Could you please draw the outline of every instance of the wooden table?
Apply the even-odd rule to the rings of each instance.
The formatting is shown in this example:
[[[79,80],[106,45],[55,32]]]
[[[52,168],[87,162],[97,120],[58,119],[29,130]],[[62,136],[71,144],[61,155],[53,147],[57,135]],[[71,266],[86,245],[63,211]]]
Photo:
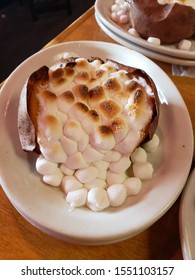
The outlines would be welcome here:
[[[122,259],[137,260],[154,259],[161,260],[165,259],[174,260],[182,260],[179,232],[178,218],[180,197],[166,214],[152,226],[148,229],[134,237],[125,241],[110,245],[98,246],[83,246],[70,244],[56,239],[43,233],[26,221],[15,209],[10,203],[2,189],[0,187],[0,259],[66,259],[79,260],[98,259],[113,260]],[[79,40],[92,40],[114,42],[100,29],[95,20],[93,7],[76,21],[50,42],[48,43],[46,47],[63,42]],[[172,76],[171,65],[163,62],[155,61],[168,75],[176,85],[182,95],[187,106],[190,114],[193,126],[195,132],[195,91],[195,81],[191,78]]]

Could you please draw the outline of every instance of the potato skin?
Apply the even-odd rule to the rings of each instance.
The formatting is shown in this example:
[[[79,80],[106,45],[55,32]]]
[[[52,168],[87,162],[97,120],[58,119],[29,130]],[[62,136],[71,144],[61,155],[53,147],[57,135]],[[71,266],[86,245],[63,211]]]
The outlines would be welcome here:
[[[163,44],[168,44],[177,43],[184,39],[188,39],[192,37],[195,33],[195,9],[188,6],[177,4],[168,4],[162,5],[158,4],[157,0],[133,0],[131,2],[130,17],[132,25],[140,35],[142,38],[146,39],[149,37],[156,37],[160,39]]]

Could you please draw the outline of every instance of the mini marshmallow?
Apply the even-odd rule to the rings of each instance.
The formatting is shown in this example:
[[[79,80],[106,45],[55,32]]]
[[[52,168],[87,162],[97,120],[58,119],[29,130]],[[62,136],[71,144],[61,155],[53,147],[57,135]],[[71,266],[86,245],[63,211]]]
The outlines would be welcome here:
[[[56,170],[58,166],[57,163],[56,163],[49,161],[41,155],[41,156],[38,157],[36,161],[36,168],[37,172],[43,175],[55,173]]]
[[[114,150],[118,151],[118,152],[123,154],[126,155],[130,156],[134,150],[137,146],[140,141],[140,132],[135,130],[131,130],[121,142],[117,143],[115,147],[114,146]]]
[[[119,9],[119,11],[117,11],[117,17],[118,15],[120,20],[120,16],[127,14],[126,13],[126,11],[122,9]]]
[[[125,173],[115,173],[111,171],[108,171],[107,174],[107,179],[106,179],[108,186],[110,186],[114,184],[122,184],[125,180],[127,176]]]
[[[147,162],[138,162],[133,164],[133,172],[134,176],[140,178],[142,180],[147,180],[152,178],[153,174],[153,167],[151,163]]]
[[[61,143],[58,141],[46,141],[39,143],[40,149],[40,150],[42,154],[47,160],[57,163],[62,163],[66,162],[67,158],[67,156],[62,147]]]
[[[150,43],[156,45],[161,45],[161,42],[159,38],[154,37],[150,37],[146,40]]]
[[[160,141],[160,140],[157,134],[154,134],[151,140],[147,142],[143,145],[144,150],[149,153],[154,152],[156,151],[159,145]]]
[[[41,134],[49,140],[57,140],[61,137],[62,133],[62,126],[61,122],[58,118],[53,115],[46,115],[39,117],[38,124],[38,131],[41,131]]]
[[[116,12],[112,12],[111,14],[111,18],[114,22],[118,22],[119,18]]]
[[[192,46],[192,42],[189,40],[183,39],[183,40],[179,42],[178,47],[179,49],[184,50],[190,50],[191,46]]]
[[[128,16],[123,14],[123,16],[122,14],[119,18],[119,22],[122,24],[128,23],[129,19]]]
[[[133,153],[132,152],[131,159],[133,163],[138,162],[146,162],[147,160],[147,154],[143,148],[139,147],[138,148],[137,147]]]
[[[131,165],[131,161],[130,161],[129,157],[123,156],[116,162],[114,162],[110,163],[109,168],[112,172],[118,173],[122,173],[126,171],[130,166]]]
[[[83,103],[82,102],[78,102],[74,104],[71,108],[68,113],[69,117],[70,118],[75,119],[79,121],[80,121],[85,118],[89,110],[87,106]]]
[[[64,176],[62,180],[62,189],[67,195],[70,192],[78,189],[83,188],[83,184],[74,176]]]
[[[86,133],[83,138],[78,141],[78,151],[83,152],[86,148],[89,143],[89,137]]]
[[[115,145],[115,140],[112,131],[108,126],[102,125],[100,126],[96,126],[93,133],[91,138],[90,141],[91,145],[96,148],[101,150],[105,150],[107,151],[112,150],[112,149]]]
[[[78,189],[73,191],[68,192],[67,196],[66,197],[66,203],[67,201],[70,205],[70,208],[75,209],[73,208],[84,206],[86,204],[87,198],[87,189],[83,188],[80,188],[82,189]]]
[[[77,170],[75,173],[76,178],[82,183],[87,183],[93,180],[97,177],[99,171],[98,170],[98,169],[93,166],[88,166],[88,167],[81,169]]]
[[[123,183],[126,188],[127,194],[127,196],[136,195],[141,191],[142,187],[142,182],[140,178],[134,177],[129,177],[131,178],[127,178],[124,182],[125,183]]]
[[[39,100],[40,103],[42,108],[44,108],[44,111],[48,113],[52,114],[52,113],[57,111],[57,96],[53,93],[50,91],[46,90],[42,90],[38,96]]]
[[[123,204],[126,199],[127,195],[125,186],[122,184],[113,184],[115,185],[111,185],[107,190],[108,197],[110,202],[110,205],[114,207],[117,207]]]
[[[119,9],[119,5],[115,4],[114,3],[111,7],[111,12],[117,12]]]
[[[104,180],[106,180],[107,175],[107,171],[105,170],[106,171],[99,172],[97,176],[97,178]]]
[[[65,174],[66,175],[73,175],[75,171],[76,170],[73,170],[67,167],[65,164],[61,164],[60,167],[61,172]]]
[[[82,128],[80,122],[79,122],[75,120],[69,119],[65,124],[63,130],[64,135],[69,138],[73,140],[78,141],[82,139],[85,135],[86,134]]]
[[[65,163],[68,168],[74,170],[87,167],[88,165],[84,159],[82,154],[81,152],[77,152],[74,154],[69,156],[66,161]]]
[[[96,211],[101,211],[106,208],[109,207],[110,204],[106,190],[102,188],[96,187],[91,189],[90,189],[88,193],[87,200],[87,206],[92,210],[98,212]]]
[[[120,116],[115,118],[115,119],[112,120],[111,124],[111,128],[113,132],[113,134],[115,138],[116,143],[118,143],[124,139],[127,135],[128,131],[128,126],[126,118],[124,116],[120,115]]]
[[[98,151],[89,144],[88,144],[86,148],[82,153],[84,160],[88,163],[97,162],[95,161],[100,161],[103,157],[104,155]]]
[[[67,91],[62,93],[58,96],[57,100],[57,104],[58,110],[64,113],[68,113],[71,108],[75,102],[75,98],[72,92],[71,91]]]
[[[64,126],[65,123],[68,119],[68,115],[65,113],[59,111],[58,110],[56,114],[58,118]]]
[[[99,161],[97,161],[93,163],[93,167],[94,166],[100,171],[98,172],[106,171],[108,168],[109,164],[110,163],[105,161],[101,160]]]
[[[58,187],[61,183],[63,177],[63,173],[61,172],[59,168],[57,168],[54,173],[46,175],[44,175],[42,179],[43,179],[43,183],[44,181],[45,183],[55,187]]]
[[[122,5],[124,4],[124,0],[115,0],[115,4]]]
[[[89,135],[91,135],[92,134],[94,130],[94,126],[99,125],[101,124],[101,120],[99,114],[98,115],[97,111],[93,110],[89,110],[89,111],[86,118],[81,120],[81,124],[85,132]]]
[[[121,154],[119,152],[111,150],[111,151],[108,152],[104,155],[103,160],[109,162],[113,162],[117,161],[121,158]]]
[[[64,151],[68,156],[74,154],[78,151],[78,146],[77,142],[65,136],[63,136],[60,138],[60,142]]]
[[[97,178],[92,181],[84,184],[84,187],[88,190],[93,189],[91,188],[96,188],[96,187],[105,189],[107,185],[106,184],[105,180],[99,179],[101,178]]]
[[[130,28],[128,31],[129,34],[135,37],[140,37],[139,33],[133,28]]]

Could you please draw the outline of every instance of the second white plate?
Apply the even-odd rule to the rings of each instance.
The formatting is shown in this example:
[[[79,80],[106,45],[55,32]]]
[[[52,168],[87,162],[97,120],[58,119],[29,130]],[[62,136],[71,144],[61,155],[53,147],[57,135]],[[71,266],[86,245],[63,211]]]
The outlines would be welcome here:
[[[176,45],[162,45],[158,46],[150,43],[146,40],[140,37],[136,37],[129,34],[125,28],[125,25],[124,27],[120,26],[111,20],[111,14],[110,10],[112,5],[116,1],[112,0],[106,0],[108,1],[100,0],[96,0],[95,5],[95,10],[99,18],[104,25],[110,30],[125,40],[135,44],[151,51],[157,52],[168,56],[172,56],[176,58],[178,58],[190,60],[195,60],[195,42],[193,39],[192,42],[192,46],[190,50],[181,50],[176,47]]]

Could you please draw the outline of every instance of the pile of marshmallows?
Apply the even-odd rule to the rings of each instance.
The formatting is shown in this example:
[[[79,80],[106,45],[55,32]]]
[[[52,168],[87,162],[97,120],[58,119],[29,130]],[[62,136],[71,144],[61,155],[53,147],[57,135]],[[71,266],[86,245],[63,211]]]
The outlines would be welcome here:
[[[116,207],[122,205],[128,196],[137,194],[141,191],[142,185],[142,180],[146,180],[152,178],[153,174],[153,166],[147,159],[147,152],[154,152],[157,148],[159,144],[159,138],[155,133],[152,139],[141,147],[133,148],[136,138],[130,138],[125,125],[115,139],[112,133],[104,137],[98,129],[102,127],[100,123],[96,124],[96,119],[98,119],[98,115],[94,115],[95,108],[87,111],[78,91],[79,85],[74,86],[75,94],[73,96],[69,90],[64,94],[62,88],[59,89],[54,86],[50,88],[50,92],[44,90],[40,95],[40,101],[43,105],[43,111],[38,120],[38,124],[40,131],[38,141],[40,146],[41,154],[36,161],[36,169],[45,183],[55,187],[60,186],[66,195],[66,199],[71,209],[83,206],[86,206],[94,211],[101,211],[110,206]],[[106,75],[113,66],[110,62],[101,65],[99,60],[89,63],[85,59],[77,58],[77,68],[88,65],[89,69],[98,69]],[[108,104],[116,106],[116,113],[122,112],[122,108],[119,102],[115,101]],[[74,77],[69,78],[78,83],[82,83],[83,77],[78,77],[75,70]],[[126,79],[125,73],[121,70],[115,73],[121,75],[121,79]],[[127,171],[131,166],[133,173],[132,177],[127,176]],[[121,114],[116,117],[125,123],[125,117]],[[92,100],[89,107],[97,106],[97,102]],[[121,141],[121,137],[127,140],[127,145]],[[117,140],[119,142],[118,151],[115,149]],[[129,151],[127,149],[133,149],[133,153]],[[106,104],[103,98],[103,100],[101,104]],[[132,80],[127,80],[128,84]],[[72,90],[72,82],[70,84]]]
[[[115,0],[114,4],[112,4],[111,9],[111,19],[115,22],[119,24],[128,24],[130,21],[129,15],[130,13],[130,4],[124,0]],[[177,44],[177,48],[183,50],[190,50],[192,43],[190,40],[184,39],[182,41]],[[155,37],[150,37],[146,40],[150,43],[156,45],[161,45],[161,41],[159,38]],[[137,31],[133,28],[129,28],[128,31],[129,34],[138,38],[140,37]]]

